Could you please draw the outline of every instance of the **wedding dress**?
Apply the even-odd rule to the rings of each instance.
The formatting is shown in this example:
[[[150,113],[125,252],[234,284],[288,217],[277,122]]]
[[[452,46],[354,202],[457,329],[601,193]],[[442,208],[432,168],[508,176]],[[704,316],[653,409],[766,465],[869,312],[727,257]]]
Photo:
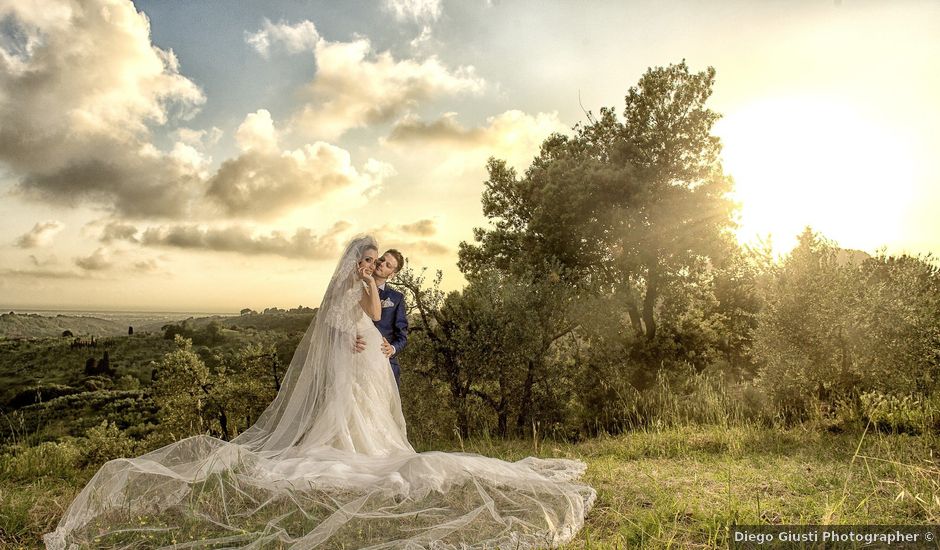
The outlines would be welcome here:
[[[369,236],[351,241],[334,274],[318,313],[298,345],[278,395],[253,426],[229,442],[206,436],[190,437],[137,457],[106,462],[74,500],[54,531],[44,536],[47,548],[228,548],[512,549],[553,547],[571,540],[581,527],[597,493],[576,480],[586,470],[582,461],[529,457],[513,463],[469,453],[416,452],[408,442],[400,398],[389,363],[380,350],[381,335],[359,305],[363,287],[355,272],[359,257],[376,242]],[[366,350],[358,354],[352,351],[356,333],[366,338]]]

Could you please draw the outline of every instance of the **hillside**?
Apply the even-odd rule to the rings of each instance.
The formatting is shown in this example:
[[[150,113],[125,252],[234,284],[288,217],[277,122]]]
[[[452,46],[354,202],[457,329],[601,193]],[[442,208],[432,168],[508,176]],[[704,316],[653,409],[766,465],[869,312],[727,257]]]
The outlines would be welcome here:
[[[22,314],[11,312],[0,315],[0,337],[11,338],[55,337],[62,335],[63,331],[69,330],[76,336],[115,336],[127,333],[127,326],[122,322],[112,321],[93,317],[57,315],[53,317],[36,314]]]

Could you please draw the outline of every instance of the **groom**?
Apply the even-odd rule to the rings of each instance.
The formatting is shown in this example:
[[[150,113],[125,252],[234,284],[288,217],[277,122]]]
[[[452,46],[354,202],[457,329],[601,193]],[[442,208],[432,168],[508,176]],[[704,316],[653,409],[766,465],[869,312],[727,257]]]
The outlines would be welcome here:
[[[401,268],[404,262],[402,254],[397,249],[390,249],[376,260],[372,276],[378,289],[382,308],[382,312],[380,321],[374,321],[375,325],[383,337],[382,350],[389,359],[391,367],[395,377],[396,384],[400,389],[400,366],[398,362],[398,355],[406,346],[408,325],[405,309],[404,297],[402,293],[390,287],[387,283]],[[356,352],[362,351],[365,347],[364,339],[357,335]]]

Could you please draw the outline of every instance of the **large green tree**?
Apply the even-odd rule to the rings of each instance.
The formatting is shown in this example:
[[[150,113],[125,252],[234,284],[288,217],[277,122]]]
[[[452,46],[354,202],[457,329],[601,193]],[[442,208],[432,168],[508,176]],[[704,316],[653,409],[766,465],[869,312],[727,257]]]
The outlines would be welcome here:
[[[482,207],[492,226],[475,230],[475,244],[461,243],[459,267],[470,275],[489,264],[507,272],[536,270],[548,259],[561,267],[565,277],[586,281],[603,293],[621,293],[634,338],[653,342],[657,336],[662,296],[670,288],[681,288],[686,280],[701,280],[700,272],[707,270],[732,247],[733,203],[728,197],[732,181],[724,174],[719,158],[720,142],[711,129],[720,116],[705,106],[714,82],[714,68],[692,74],[685,63],[649,69],[627,95],[621,118],[610,108],[602,108],[598,117],[589,115],[587,124],[576,126],[572,136],[552,135],[543,143],[539,154],[521,177],[502,160],[490,159]]]

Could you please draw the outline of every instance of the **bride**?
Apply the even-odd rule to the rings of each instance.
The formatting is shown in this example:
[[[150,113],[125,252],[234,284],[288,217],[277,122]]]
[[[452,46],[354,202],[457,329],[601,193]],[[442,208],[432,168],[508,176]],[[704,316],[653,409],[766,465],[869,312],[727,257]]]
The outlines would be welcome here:
[[[380,310],[377,290],[371,276],[378,250],[371,236],[354,239],[347,247],[333,275],[319,309],[296,350],[276,398],[250,428],[229,442],[203,435],[184,439],[136,458],[115,459],[103,465],[72,503],[54,531],[43,536],[48,548],[261,548],[480,549],[553,547],[573,539],[595,499],[595,490],[576,481],[586,468],[579,460],[528,458],[512,463],[469,453],[416,452],[409,443],[393,373],[381,348],[381,336],[371,320]],[[366,350],[355,354],[353,343],[358,333],[366,339]]]

